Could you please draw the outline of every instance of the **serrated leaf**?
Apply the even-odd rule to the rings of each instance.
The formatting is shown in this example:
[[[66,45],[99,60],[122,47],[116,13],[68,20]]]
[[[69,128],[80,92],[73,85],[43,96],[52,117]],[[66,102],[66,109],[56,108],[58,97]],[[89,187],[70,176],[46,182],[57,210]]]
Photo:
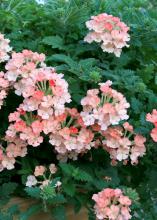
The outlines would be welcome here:
[[[56,196],[55,196],[52,198],[48,200],[47,199],[48,203],[52,204],[56,204],[54,205],[62,203],[66,203],[66,200],[63,194],[57,193]]]
[[[50,185],[46,185],[46,187],[45,185],[41,191],[41,196],[43,200],[53,199],[56,195],[55,188],[54,187]]]
[[[97,60],[93,58],[87,58],[89,59],[84,59],[79,62],[80,67],[84,69],[85,70],[90,70],[94,64],[95,66],[97,62]]]
[[[25,190],[29,196],[34,198],[39,199],[40,197],[40,188],[38,187],[26,187]]]
[[[53,61],[62,62],[68,64],[70,67],[75,69],[77,67],[77,63],[69,56],[62,54],[55,54],[51,56],[48,58],[48,61]]]
[[[73,174],[74,179],[82,181],[91,182],[92,182],[93,179],[92,179],[91,175],[86,172],[82,170],[78,169],[78,171],[77,169],[75,174],[75,170]]]
[[[86,172],[83,170],[81,170],[81,169],[70,164],[67,164],[64,163],[60,164],[60,166],[64,173],[68,175],[73,177],[75,180],[84,181],[91,182],[92,180],[92,179],[91,175]]]
[[[58,36],[47,36],[49,37],[45,37],[42,42],[45,44],[52,46],[52,48],[64,49],[65,47],[64,48],[64,43],[62,38]]]

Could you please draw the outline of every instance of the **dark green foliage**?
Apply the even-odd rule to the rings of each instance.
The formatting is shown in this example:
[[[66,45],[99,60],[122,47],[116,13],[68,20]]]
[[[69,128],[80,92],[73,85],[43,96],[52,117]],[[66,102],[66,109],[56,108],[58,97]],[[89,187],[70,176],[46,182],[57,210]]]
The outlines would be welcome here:
[[[86,172],[85,171],[78,168],[72,165],[68,164],[60,164],[60,166],[62,170],[62,172],[66,175],[64,176],[69,176],[70,178],[74,178],[75,180],[82,181],[92,182],[92,177]]]
[[[66,220],[67,219],[66,216],[65,207],[63,206],[58,206],[52,209],[52,215],[54,219],[55,220]]]

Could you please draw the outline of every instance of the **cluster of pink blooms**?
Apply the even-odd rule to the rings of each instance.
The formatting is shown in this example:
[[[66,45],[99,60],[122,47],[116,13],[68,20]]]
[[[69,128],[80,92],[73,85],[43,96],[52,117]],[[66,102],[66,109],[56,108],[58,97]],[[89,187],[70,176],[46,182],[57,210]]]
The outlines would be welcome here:
[[[91,43],[94,41],[100,43],[101,43],[101,47],[104,52],[113,53],[119,58],[123,47],[127,47],[130,46],[126,43],[130,40],[130,36],[128,33],[129,28],[125,23],[121,22],[119,18],[114,16],[103,13],[104,14],[100,14],[97,16],[92,16],[90,20],[85,23],[87,27],[90,31],[84,39],[85,42]]]
[[[8,91],[9,87],[9,81],[8,80],[4,78],[4,74],[5,76],[4,72],[0,72],[0,110],[4,102],[4,100],[7,96]]]
[[[8,60],[9,59],[9,55],[7,54],[13,49],[9,46],[10,40],[9,39],[5,39],[3,34],[0,33],[0,63]]]
[[[112,158],[112,163],[114,164],[118,163],[115,161],[123,161],[124,164],[127,164],[128,161],[131,160],[131,164],[137,164],[138,162],[138,158],[143,156],[145,154],[146,150],[145,146],[146,138],[141,135],[137,134],[134,133],[133,128],[128,122],[124,122],[123,126],[117,126],[108,128],[107,130],[102,132],[102,134],[105,138],[106,139],[102,141],[103,143],[103,147],[110,155],[111,160]]]
[[[27,79],[22,82],[15,84],[16,90],[15,92],[19,94],[21,93],[24,97],[23,108],[26,111],[32,112],[33,111],[37,111],[37,114],[43,119],[48,119],[52,115],[59,115],[63,113],[65,108],[65,103],[69,103],[71,100],[70,95],[68,91],[68,84],[63,78],[64,74],[57,74],[54,69],[55,68],[50,68],[47,67],[43,68],[37,69],[32,72],[32,77]],[[21,83],[25,85],[26,86],[22,86]]]
[[[27,178],[26,186],[29,187],[35,186],[37,185],[42,189],[46,186],[47,186],[52,183],[53,177],[52,177],[57,171],[57,166],[56,168],[55,164],[50,164],[48,170],[45,166],[41,165],[35,167],[34,175],[29,175]],[[57,181],[54,187],[57,188],[59,188],[60,187],[62,183],[59,181]],[[40,178],[38,181],[37,178],[40,177]],[[48,178],[47,176],[48,174]]]
[[[98,220],[128,220],[132,217],[130,213],[131,212],[130,207],[132,203],[132,202],[127,195],[126,197],[120,189],[115,189],[107,188],[97,194],[94,194],[92,198],[95,202],[96,203],[94,207],[96,216]]]
[[[9,170],[13,169],[16,161],[15,160],[16,157],[25,157],[27,153],[27,146],[26,142],[17,137],[14,137],[12,138],[8,136],[6,136],[3,141],[5,141],[7,143],[7,147],[5,148],[3,147],[3,143],[0,144],[0,171],[4,170],[5,168]]]
[[[154,128],[153,128],[151,132],[151,136],[155,143],[156,141],[157,143],[157,111],[155,108],[150,115],[150,113],[147,114],[146,119],[148,121],[152,123],[154,123],[152,124],[156,127]]]
[[[122,94],[111,88],[112,82],[110,81],[105,82],[107,83],[100,83],[100,89],[94,89],[88,90],[87,94],[88,95],[81,100],[81,105],[83,106],[83,110],[81,113],[84,123],[87,126],[92,125],[96,123],[101,126],[101,130],[105,130],[111,125],[118,125],[121,120],[125,120],[129,118],[127,114],[127,109],[130,106],[126,99]]]
[[[5,76],[9,81],[13,83],[15,90],[16,94],[24,97],[23,105],[22,106],[23,110],[28,112],[37,111],[37,114],[41,116],[44,119],[48,119],[54,112],[55,116],[64,112],[64,107],[65,103],[69,103],[71,100],[70,95],[68,91],[68,84],[63,78],[64,74],[57,74],[54,68],[48,67],[44,64],[45,56],[44,54],[39,54],[28,50],[24,50],[20,53],[12,53],[12,57],[9,61],[6,66],[7,71]]]
[[[94,147],[93,137],[94,139],[94,134],[90,128],[86,128],[86,127],[83,122],[81,117],[76,108],[66,108],[64,113],[61,115],[54,117],[49,118],[51,119],[43,121],[44,128],[43,130],[46,135],[48,134],[50,139],[49,142],[54,146],[56,151],[58,154],[58,159],[66,161],[68,157],[69,158],[76,160],[78,155],[79,154],[83,154],[90,150],[93,145]]]
[[[5,39],[3,34],[0,33],[0,63],[8,60],[9,59],[9,55],[8,54],[12,49],[9,45],[10,41],[9,39]],[[0,72],[0,110],[4,102],[4,100],[7,96],[8,91],[9,87],[9,85],[10,85],[8,80],[3,77],[5,76],[4,72]]]
[[[31,145],[35,147],[40,145],[43,141],[43,137],[41,135],[42,129],[43,131],[43,126],[41,117],[31,112],[25,112],[23,109],[19,108],[18,111],[15,112],[10,114],[9,117],[9,122],[13,122],[9,125],[7,132],[6,130],[6,135],[11,138],[16,137],[18,136],[21,140],[25,141],[28,145]]]
[[[5,168],[10,169],[14,168],[15,158],[19,156],[24,157],[27,152],[27,146],[30,145],[36,147],[42,143],[45,135],[49,137],[49,143],[53,146],[59,160],[65,161],[69,158],[74,160],[78,159],[78,155],[83,155],[93,147],[98,147],[101,139],[103,139],[103,148],[108,151],[113,161],[127,161],[130,157],[132,163],[137,163],[139,157],[145,154],[145,150],[144,143],[146,139],[141,136],[136,134],[134,138],[126,135],[128,130],[132,135],[134,130],[130,131],[125,127],[120,129],[119,127],[110,127],[113,125],[118,125],[120,121],[128,119],[127,111],[129,104],[122,94],[111,88],[112,82],[108,81],[105,83],[99,83],[99,89],[94,89],[88,90],[87,95],[81,101],[83,109],[80,114],[76,108],[66,108],[65,105],[71,102],[71,97],[68,91],[68,84],[64,78],[64,74],[57,74],[54,68],[45,66],[45,55],[28,50],[24,50],[18,53],[13,52],[5,67],[6,73],[0,72],[0,109],[9,89],[14,89],[16,94],[23,97],[23,101],[17,109],[17,110],[9,115],[9,120],[10,124],[6,132],[6,136],[4,139],[7,143],[6,148],[0,147],[1,171]],[[93,27],[92,29],[100,34],[113,34],[118,37],[116,41],[116,46],[121,43],[122,48],[121,34],[128,28],[117,18],[104,14],[94,18],[86,24]],[[104,24],[106,28],[112,25],[112,31],[104,32]],[[95,134],[100,134],[98,139]]]
[[[5,75],[8,80],[12,82],[19,81],[24,78],[29,78],[30,75],[32,75],[32,71],[39,67],[45,66],[44,62],[45,60],[45,55],[43,54],[38,54],[37,52],[33,52],[29,50],[23,50],[23,51],[18,53],[14,52],[13,52],[11,57],[9,61],[7,63],[5,67],[7,71]]]

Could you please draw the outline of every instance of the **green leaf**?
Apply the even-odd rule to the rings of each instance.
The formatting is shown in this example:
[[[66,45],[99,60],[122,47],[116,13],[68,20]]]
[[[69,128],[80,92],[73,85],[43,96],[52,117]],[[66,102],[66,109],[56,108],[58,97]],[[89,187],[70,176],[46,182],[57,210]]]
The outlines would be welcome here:
[[[76,169],[73,171],[73,175],[74,179],[82,181],[91,182],[92,182],[93,179],[92,179],[91,175],[84,171],[80,169]]]
[[[81,69],[82,68],[85,70],[90,70],[95,64],[96,66],[97,60],[94,58],[90,58],[86,59],[80,60],[79,64]]]
[[[75,193],[76,189],[76,188],[74,184],[70,182],[69,182],[65,184],[62,184],[62,187],[65,193],[69,196],[73,197]]]
[[[60,204],[65,203],[66,203],[66,200],[63,194],[57,193],[54,197],[48,200],[48,204],[49,203],[54,205],[62,203]]]
[[[43,200],[53,199],[56,195],[55,189],[56,188],[50,185],[46,185],[46,187],[45,185],[41,191],[41,196]]]
[[[47,36],[49,37],[45,37],[42,42],[45,44],[52,46],[52,48],[56,48],[61,49],[61,50],[65,48],[64,46],[64,42],[62,38],[58,36]]]
[[[92,179],[91,175],[86,172],[85,171],[80,169],[81,168],[76,168],[76,167],[70,164],[61,163],[60,166],[63,172],[69,176],[72,176],[75,180],[82,181],[92,182],[93,179]]]
[[[94,210],[90,210],[92,209],[88,210],[88,220],[96,220],[96,217],[94,213]]]
[[[40,192],[40,188],[38,187],[26,187],[25,190],[29,196],[34,198],[39,199],[41,197]]]
[[[54,219],[55,220],[66,220],[67,218],[66,219],[66,214],[65,207],[61,205],[59,206],[58,206],[52,209],[52,215]]]
[[[71,57],[63,54],[55,54],[51,56],[50,56],[48,60],[53,61],[62,62],[66,63],[70,66],[74,63],[75,63]]]

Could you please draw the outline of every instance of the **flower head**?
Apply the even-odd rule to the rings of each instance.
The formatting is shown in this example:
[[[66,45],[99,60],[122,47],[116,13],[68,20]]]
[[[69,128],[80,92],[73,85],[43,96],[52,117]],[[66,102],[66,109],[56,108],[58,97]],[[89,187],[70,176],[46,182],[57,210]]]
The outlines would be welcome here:
[[[37,178],[36,180],[35,176],[31,175],[30,174],[27,178],[26,186],[29,187],[35,186],[37,183]]]
[[[86,126],[94,125],[95,123],[99,125],[101,128],[101,130],[105,130],[111,125],[116,125],[122,120],[128,119],[127,110],[128,107],[129,109],[129,104],[126,100],[124,96],[120,93],[113,89],[111,87],[112,82],[110,81],[105,82],[107,83],[100,83],[100,90],[96,89],[88,90],[87,95],[87,96],[82,99],[81,103],[83,107],[83,111],[81,113],[82,118]]]
[[[104,52],[113,53],[119,58],[123,47],[127,47],[130,46],[126,43],[130,40],[130,36],[128,33],[129,28],[128,28],[126,24],[124,23],[117,17],[104,13],[96,16],[92,16],[90,20],[86,22],[86,25],[90,32],[87,35],[83,40],[89,43],[95,42],[100,43],[101,43],[101,47]]]
[[[95,202],[95,206],[94,207],[96,216],[98,220],[107,220],[107,219],[111,220],[115,220],[119,219],[123,220],[127,220],[131,219],[130,211],[130,207],[132,203],[132,202],[128,197],[123,195],[123,192],[119,189],[113,189],[107,188],[97,194],[94,194],[92,198]]]
[[[37,166],[35,167],[34,176],[38,177],[36,176],[42,176],[46,170],[46,168],[45,167],[40,165],[41,166]]]

